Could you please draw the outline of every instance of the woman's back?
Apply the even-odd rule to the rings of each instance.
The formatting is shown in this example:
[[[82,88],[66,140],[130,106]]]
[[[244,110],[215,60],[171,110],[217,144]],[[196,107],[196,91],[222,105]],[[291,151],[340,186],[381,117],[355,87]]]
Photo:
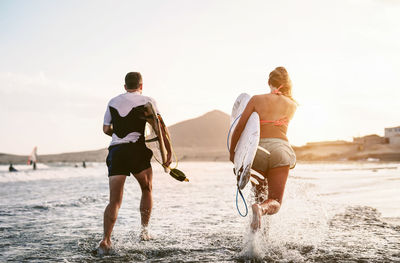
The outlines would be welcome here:
[[[295,102],[287,96],[278,93],[274,93],[259,95],[254,96],[255,101],[255,110],[259,115],[261,123],[260,132],[260,138],[278,138],[283,139],[287,141],[286,133],[287,131],[289,121],[291,120],[295,112],[297,106]]]

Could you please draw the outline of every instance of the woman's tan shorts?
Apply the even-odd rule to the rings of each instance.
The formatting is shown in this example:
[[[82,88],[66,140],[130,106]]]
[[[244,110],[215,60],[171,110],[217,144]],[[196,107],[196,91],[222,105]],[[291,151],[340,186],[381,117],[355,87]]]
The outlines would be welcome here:
[[[270,155],[268,165],[268,169],[285,166],[289,166],[292,170],[296,163],[296,156],[294,151],[290,145],[289,142],[278,138],[261,138],[259,144],[263,148],[270,152]]]

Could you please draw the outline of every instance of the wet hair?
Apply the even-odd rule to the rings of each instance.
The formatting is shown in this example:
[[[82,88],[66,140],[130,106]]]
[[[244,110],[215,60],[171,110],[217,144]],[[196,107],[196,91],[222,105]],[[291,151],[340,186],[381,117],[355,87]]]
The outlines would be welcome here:
[[[279,91],[284,95],[288,97],[294,101],[293,97],[292,96],[292,84],[291,80],[287,71],[284,67],[277,67],[269,74],[269,78],[268,83],[269,85],[275,87],[273,88],[277,88],[281,87]]]
[[[130,72],[126,74],[125,79],[125,84],[128,90],[129,89],[135,89],[139,88],[140,84],[142,84],[142,77],[140,73],[138,72]]]

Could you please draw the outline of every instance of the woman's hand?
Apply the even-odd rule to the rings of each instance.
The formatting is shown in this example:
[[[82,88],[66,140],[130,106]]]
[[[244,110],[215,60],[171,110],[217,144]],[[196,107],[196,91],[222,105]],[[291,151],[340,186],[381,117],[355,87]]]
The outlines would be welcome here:
[[[230,160],[233,164],[234,162],[234,158],[235,154],[234,151],[230,151]]]

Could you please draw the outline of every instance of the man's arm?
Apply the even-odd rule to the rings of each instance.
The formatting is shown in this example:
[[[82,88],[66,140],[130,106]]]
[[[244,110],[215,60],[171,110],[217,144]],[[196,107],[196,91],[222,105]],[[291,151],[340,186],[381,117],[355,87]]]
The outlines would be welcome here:
[[[113,130],[112,125],[103,125],[103,132],[107,135],[112,136],[113,132]]]

